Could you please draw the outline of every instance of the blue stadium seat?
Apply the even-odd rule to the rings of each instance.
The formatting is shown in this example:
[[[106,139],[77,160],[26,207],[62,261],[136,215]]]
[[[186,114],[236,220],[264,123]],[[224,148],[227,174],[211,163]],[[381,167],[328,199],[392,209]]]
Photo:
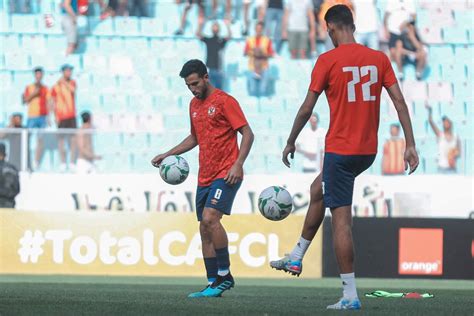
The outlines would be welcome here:
[[[126,93],[133,93],[138,94],[143,91],[143,85],[141,77],[137,75],[131,75],[129,76],[118,76],[118,88],[121,92]]]
[[[0,91],[8,91],[13,85],[13,79],[12,72],[8,71],[0,71],[0,81],[1,83],[0,87]]]
[[[140,35],[139,30],[139,18],[133,17],[116,17],[114,18],[115,28],[115,34],[121,36],[136,36]]]
[[[21,49],[20,44],[20,36],[17,34],[3,34],[1,35],[0,36],[0,40],[2,51],[3,52],[13,52],[18,50]]]
[[[454,96],[458,99],[465,100],[470,100],[472,101],[473,92],[473,88],[472,81],[468,81],[462,82],[463,81],[459,81],[453,83]]]
[[[65,53],[67,45],[67,41],[65,37],[62,35],[48,35],[46,39],[46,44],[49,51]]]
[[[149,42],[147,38],[143,37],[139,37],[137,38],[126,38],[124,42],[124,48],[127,53],[128,56],[138,55],[142,56],[150,53],[149,44]]]
[[[54,71],[58,72],[59,71],[61,66],[64,62],[63,61],[64,56],[62,55],[39,54],[32,54],[31,57],[31,65],[34,67],[39,66],[43,67],[46,71]]]
[[[155,99],[152,95],[144,94],[140,94],[136,95],[129,95],[129,98],[128,111],[133,113],[133,112],[137,113],[144,112],[149,112],[153,110],[155,106]]]
[[[157,169],[151,164],[151,160],[153,157],[153,153],[148,152],[142,152],[138,151],[136,152],[132,152],[131,163],[131,167],[133,172],[143,173],[152,172],[157,172]]]
[[[93,21],[90,26],[92,35],[111,36],[115,35],[115,33],[113,23],[113,19],[109,18],[102,21]]]
[[[471,59],[474,53],[474,47],[471,45],[457,45],[455,46],[454,55],[457,61],[458,60],[465,60],[467,61]]]
[[[430,62],[435,61],[442,64],[446,62],[446,60],[450,60],[452,59],[454,55],[453,50],[451,45],[442,45],[438,46],[432,45],[429,48],[429,58]]]
[[[454,16],[456,24],[459,25],[463,26],[471,25],[472,28],[473,18],[472,8],[471,10],[467,10],[463,11],[457,10],[454,11]]]
[[[7,52],[4,54],[5,62],[5,68],[8,70],[31,70],[30,59],[29,55],[26,53],[21,51],[17,51],[15,52]]]
[[[35,35],[22,35],[21,38],[21,42],[22,50],[26,52],[33,53],[45,53],[47,52],[46,47],[46,40],[45,36],[37,34],[33,34]]]
[[[99,48],[102,53],[107,54],[119,53],[123,51],[124,46],[123,41],[123,39],[119,37],[101,37],[99,40]]]
[[[103,55],[89,54],[84,54],[82,59],[83,61],[83,68],[85,71],[89,71],[91,72],[100,74],[101,73],[107,73],[108,69],[108,66],[107,57]]]
[[[461,44],[468,43],[469,41],[468,29],[461,27],[453,28],[449,27],[445,27],[447,28],[443,28],[443,38],[446,43]]]
[[[103,173],[101,172],[108,173],[125,173],[133,171],[131,163],[131,153],[127,151],[122,151],[118,149],[119,147],[111,148],[111,150],[107,152],[102,152],[97,146],[97,153],[101,155],[103,159],[96,162],[98,172]]]
[[[141,132],[137,132],[139,133],[128,133],[124,134],[123,139],[123,146],[129,150],[134,152],[137,151],[142,151],[147,149],[150,145],[150,135],[147,133]]]
[[[11,32],[10,31],[10,15],[3,13],[5,12],[0,12],[0,34],[7,33]]]
[[[170,115],[165,115],[164,118],[164,126],[165,130],[175,131],[178,130],[188,130],[189,128],[189,119],[184,119],[184,115],[182,114],[172,114]]]
[[[37,16],[33,15],[13,14],[15,15],[11,15],[11,31],[15,33],[38,33],[38,20]]]
[[[123,142],[122,138],[123,138],[121,134],[116,132],[106,132],[102,131],[94,135],[94,146],[98,152],[100,149],[100,154],[103,154],[117,151],[117,149],[122,147]]]
[[[93,113],[101,108],[101,97],[98,95],[91,93],[81,93],[81,89],[80,91],[79,89],[76,98],[76,102],[78,109],[78,113],[81,111],[87,110],[93,112]],[[80,90],[80,86],[78,86],[79,88]]]
[[[128,103],[128,99],[126,95],[118,94],[103,94],[102,97],[102,107],[104,112],[109,112],[124,111],[126,108]]]
[[[466,80],[467,78],[467,67],[462,63],[457,62],[459,63],[446,63],[441,65],[442,77],[442,79],[450,81],[462,80]]]
[[[141,18],[140,21],[140,34],[143,36],[156,37],[158,36],[169,35],[169,33],[166,33],[164,29],[164,24],[162,20],[154,18]]]

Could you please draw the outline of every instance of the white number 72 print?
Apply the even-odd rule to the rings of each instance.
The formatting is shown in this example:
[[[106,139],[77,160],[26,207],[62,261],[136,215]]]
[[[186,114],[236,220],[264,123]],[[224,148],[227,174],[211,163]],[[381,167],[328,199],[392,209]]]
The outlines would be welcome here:
[[[352,72],[353,78],[347,85],[348,102],[356,102],[356,96],[355,89],[356,89],[355,85],[360,82],[360,78],[365,76],[370,75],[369,81],[363,84],[362,83],[362,87],[363,101],[375,101],[377,96],[371,96],[370,90],[370,86],[378,81],[378,71],[376,66],[372,65],[367,65],[369,66],[355,67],[356,66],[344,67],[342,68],[343,72]]]

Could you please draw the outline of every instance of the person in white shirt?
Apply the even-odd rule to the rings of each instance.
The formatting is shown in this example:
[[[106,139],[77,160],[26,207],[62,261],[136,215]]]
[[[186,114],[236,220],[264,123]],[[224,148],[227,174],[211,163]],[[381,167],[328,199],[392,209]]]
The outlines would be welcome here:
[[[354,13],[356,29],[356,33],[355,33],[357,42],[368,47],[372,49],[379,50],[379,40],[378,36],[379,22],[377,10],[375,4],[376,0],[352,0],[354,8]]]
[[[311,53],[315,55],[316,49],[315,42],[316,44],[316,25],[313,10],[313,4],[311,0],[294,0],[287,2],[283,19],[282,36],[284,39],[288,39],[288,44],[292,59],[298,58],[305,59],[308,48],[308,43],[311,43]]]
[[[448,117],[444,116],[442,117],[443,129],[441,132],[434,122],[432,116],[432,108],[429,106],[427,106],[428,112],[428,120],[431,127],[437,138],[438,146],[438,171],[441,173],[457,173],[457,160],[460,156],[461,152],[461,146],[459,137],[453,132],[453,126],[452,122]]]
[[[416,14],[415,5],[413,0],[388,0],[384,20],[384,24],[386,36],[389,41],[389,47],[391,59],[397,63],[398,73],[398,78],[403,81],[402,56],[403,50],[402,35],[406,30],[409,24],[416,20]]]
[[[323,163],[325,137],[327,132],[325,129],[318,126],[319,122],[319,117],[317,113],[313,113],[309,121],[309,125],[304,128],[301,133],[296,144],[296,151],[303,154],[304,158],[303,165],[303,172],[308,173],[320,173],[322,169]]]

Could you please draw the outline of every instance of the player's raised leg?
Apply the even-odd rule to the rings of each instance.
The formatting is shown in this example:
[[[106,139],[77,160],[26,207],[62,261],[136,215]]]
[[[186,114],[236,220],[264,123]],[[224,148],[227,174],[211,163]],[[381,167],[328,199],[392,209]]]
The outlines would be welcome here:
[[[285,255],[282,259],[270,262],[270,267],[298,276],[302,273],[302,261],[306,252],[315,236],[324,218],[324,214],[325,210],[323,201],[322,182],[322,175],[320,174],[313,182],[310,188],[310,203],[300,238],[293,249],[290,254]]]

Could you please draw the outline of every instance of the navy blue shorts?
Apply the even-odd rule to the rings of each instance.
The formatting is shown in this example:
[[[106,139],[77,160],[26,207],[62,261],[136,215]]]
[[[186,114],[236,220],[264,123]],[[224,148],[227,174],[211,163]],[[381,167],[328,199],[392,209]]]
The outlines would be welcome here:
[[[352,200],[355,178],[361,173],[370,167],[374,161],[376,155],[342,155],[331,153],[325,153],[323,167],[323,177],[322,182],[323,198],[325,207],[334,208],[350,205],[352,204]]]
[[[224,179],[217,179],[212,182],[210,186],[198,186],[196,196],[196,212],[198,221],[201,221],[204,208],[206,207],[215,209],[223,213],[223,214],[230,215],[232,207],[233,202],[239,188],[240,188],[241,182],[231,185],[227,184]]]

